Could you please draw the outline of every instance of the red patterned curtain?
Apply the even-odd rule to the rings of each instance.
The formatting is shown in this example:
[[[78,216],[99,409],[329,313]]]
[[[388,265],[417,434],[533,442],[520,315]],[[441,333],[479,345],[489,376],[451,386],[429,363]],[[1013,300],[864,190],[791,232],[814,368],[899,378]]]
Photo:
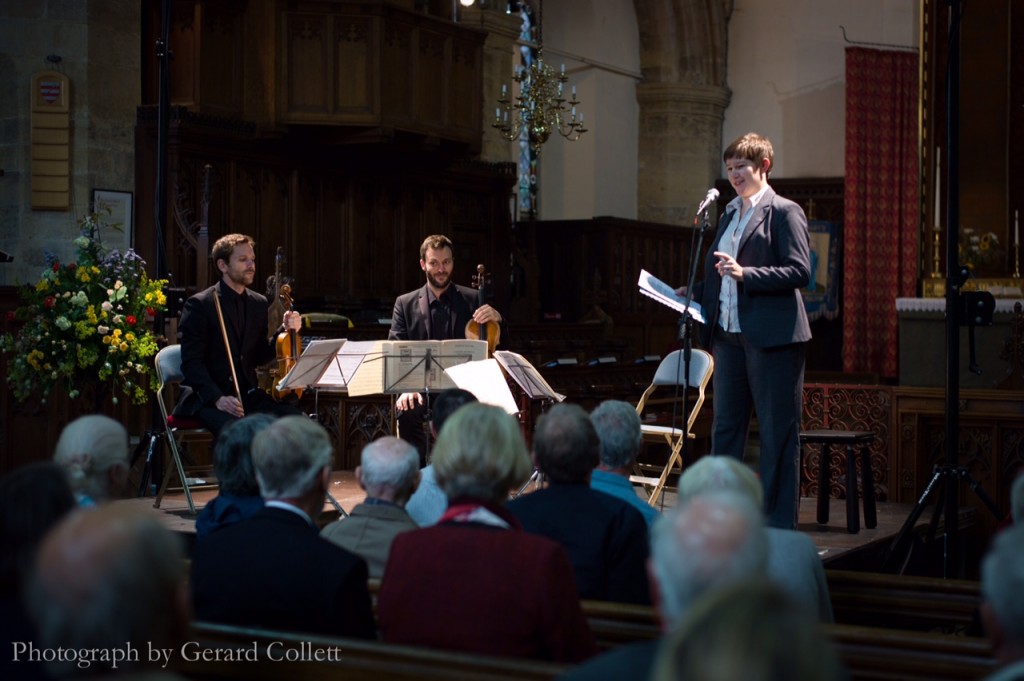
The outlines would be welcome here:
[[[918,276],[919,236],[918,54],[850,47],[846,51],[846,118],[843,250],[843,371],[848,372],[868,372],[891,378],[898,375],[898,332],[894,298],[915,296]]]

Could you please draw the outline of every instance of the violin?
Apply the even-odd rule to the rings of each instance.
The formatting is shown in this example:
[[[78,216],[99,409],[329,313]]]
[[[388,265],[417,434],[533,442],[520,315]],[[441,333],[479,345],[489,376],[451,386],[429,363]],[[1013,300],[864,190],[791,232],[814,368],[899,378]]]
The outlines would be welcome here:
[[[487,356],[491,357],[500,339],[500,323],[492,321],[482,324],[471,319],[467,324],[465,330],[465,338],[471,340],[482,340],[487,342]],[[483,264],[477,264],[477,274],[472,276],[473,287],[478,291],[478,307],[487,303],[490,296],[488,288],[491,280],[491,274],[487,273]]]
[[[277,375],[278,379],[282,378],[290,371],[297,361],[301,350],[301,340],[297,331],[290,329],[278,334],[276,341]],[[293,310],[293,301],[291,295],[291,285],[285,284],[280,286],[279,298],[286,312]],[[302,389],[295,389],[277,390],[276,383],[271,392],[275,400],[279,400],[293,393],[300,399],[302,395]]]

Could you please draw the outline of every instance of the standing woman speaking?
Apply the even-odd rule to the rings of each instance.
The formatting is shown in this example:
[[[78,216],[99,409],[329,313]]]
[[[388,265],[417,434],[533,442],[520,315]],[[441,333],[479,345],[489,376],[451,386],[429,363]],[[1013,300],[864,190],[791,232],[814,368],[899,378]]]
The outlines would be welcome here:
[[[701,340],[714,356],[712,449],[715,454],[743,458],[752,410],[757,414],[760,433],[760,472],[768,525],[783,528],[796,528],[799,497],[799,439],[806,346],[811,334],[800,290],[810,281],[810,250],[806,215],[798,204],[778,196],[767,182],[773,163],[773,148],[769,139],[750,132],[730,143],[723,154],[728,179],[738,195],[726,206],[704,266],[705,278],[695,286],[695,298],[701,301],[708,323],[702,330]]]

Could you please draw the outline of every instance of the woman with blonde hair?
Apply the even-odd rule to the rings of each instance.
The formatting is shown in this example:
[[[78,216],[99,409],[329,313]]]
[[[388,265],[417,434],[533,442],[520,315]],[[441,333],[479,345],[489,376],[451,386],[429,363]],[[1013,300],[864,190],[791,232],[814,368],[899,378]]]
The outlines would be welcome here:
[[[498,407],[475,403],[461,407],[445,424],[436,442],[432,460],[437,481],[448,500],[448,509],[437,525],[400,534],[394,541],[382,581],[378,603],[379,624],[385,640],[389,642],[510,657],[535,658],[574,663],[594,654],[594,642],[581,610],[572,568],[562,547],[546,538],[527,534],[503,505],[510,491],[527,479],[532,469],[517,421]]]

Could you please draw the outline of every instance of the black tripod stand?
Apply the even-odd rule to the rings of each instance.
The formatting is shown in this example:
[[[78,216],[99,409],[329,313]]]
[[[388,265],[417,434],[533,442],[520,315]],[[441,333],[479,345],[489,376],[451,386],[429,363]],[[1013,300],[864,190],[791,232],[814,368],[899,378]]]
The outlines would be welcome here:
[[[945,465],[938,466],[913,510],[883,558],[883,569],[889,569],[901,553],[932,492],[940,490],[929,528],[928,539],[933,539],[939,516],[944,514],[943,577],[954,577],[960,572],[959,529],[959,480],[965,480],[995,517],[1002,518],[999,509],[963,466],[958,466],[959,418],[960,325],[970,326],[970,370],[980,374],[974,353],[974,326],[992,323],[991,313],[994,308],[994,300],[975,294],[961,295],[961,289],[969,275],[969,269],[960,265],[957,240],[947,236],[946,247],[947,278],[946,283],[946,325]],[[959,227],[959,113],[961,0],[949,0],[950,24],[947,81],[947,198],[946,235],[955,235]],[[909,558],[909,553],[901,560],[900,571],[904,569]]]
[[[140,476],[137,492],[137,497],[143,497],[151,494],[155,495],[155,491],[161,482],[160,477],[163,473],[163,451],[162,444],[166,434],[165,430],[156,428],[157,421],[151,419],[151,427],[143,433],[132,455],[130,462],[130,470],[134,470],[140,458],[145,454],[145,461]],[[154,463],[159,473],[154,476]]]

